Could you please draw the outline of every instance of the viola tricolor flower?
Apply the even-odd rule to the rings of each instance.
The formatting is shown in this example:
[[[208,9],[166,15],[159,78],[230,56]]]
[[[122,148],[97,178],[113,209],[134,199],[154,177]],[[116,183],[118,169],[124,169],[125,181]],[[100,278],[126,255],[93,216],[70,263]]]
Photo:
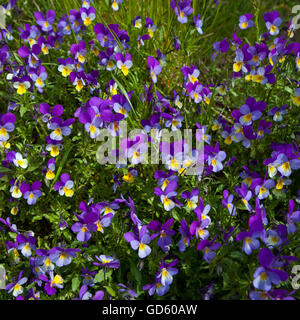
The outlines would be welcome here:
[[[181,0],[177,1],[177,5],[175,1],[176,0],[171,0],[170,5],[173,10],[174,10],[176,17],[177,15],[177,20],[181,23],[187,23],[188,19],[188,16],[192,14],[193,13],[193,9],[191,6],[191,4],[192,0]]]
[[[114,258],[110,256],[102,255],[98,256],[95,256],[96,258],[100,263],[96,262],[93,262],[94,265],[110,268],[114,268],[118,269],[120,265],[119,260]]]
[[[66,173],[63,173],[60,178],[60,181],[57,181],[54,186],[55,191],[59,191],[59,193],[62,197],[64,195],[67,197],[72,197],[74,193],[74,192],[72,189],[74,185],[74,183],[71,179],[70,181],[70,175]]]
[[[157,75],[161,73],[162,69],[160,65],[159,61],[158,61],[154,58],[150,56],[147,59],[147,63],[150,69],[150,73],[153,83],[157,83]]]
[[[27,281],[29,279],[26,277],[22,277],[24,272],[23,270],[19,273],[18,277],[15,282],[11,283],[5,287],[5,290],[9,291],[7,292],[9,293],[13,292],[13,296],[16,297],[17,297],[22,294],[24,289],[23,286]]]
[[[263,17],[264,20],[266,24],[267,29],[268,29],[270,34],[274,36],[279,34],[279,26],[281,25],[282,21],[282,20],[279,15],[279,14],[276,10],[272,12],[267,12]]]
[[[244,30],[245,29],[250,28],[254,26],[254,22],[251,20],[253,17],[253,15],[249,13],[245,14],[239,17],[239,25],[240,29]]]
[[[129,70],[132,66],[133,64],[131,59],[131,55],[128,53],[126,53],[124,57],[122,54],[123,53],[116,53],[115,55],[115,59],[117,62],[117,66],[122,72],[125,76],[127,76],[129,72]]]
[[[287,273],[283,271],[278,269],[272,268],[272,264],[274,260],[274,256],[271,250],[267,248],[262,248],[259,253],[258,258],[261,266],[257,268],[253,276],[254,277],[253,286],[257,289],[266,291],[270,291],[272,287],[272,284],[277,285],[282,281],[286,281],[288,277]]]
[[[129,242],[133,250],[137,250],[138,248],[138,256],[142,259],[146,257],[151,253],[151,249],[148,245],[151,241],[149,233],[147,230],[147,226],[142,226],[138,232],[138,238],[133,232],[129,232],[125,233],[124,237],[127,242]]]
[[[40,181],[36,181],[34,182],[33,182],[32,186],[25,182],[21,183],[20,190],[22,193],[25,200],[26,198],[28,205],[34,205],[36,202],[37,198],[41,197],[42,196],[42,192],[40,191],[41,185],[42,185]]]

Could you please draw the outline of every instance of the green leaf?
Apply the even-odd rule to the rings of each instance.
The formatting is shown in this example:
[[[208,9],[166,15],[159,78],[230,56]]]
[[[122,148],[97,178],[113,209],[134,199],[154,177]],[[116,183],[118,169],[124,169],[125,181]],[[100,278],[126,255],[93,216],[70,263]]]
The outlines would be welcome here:
[[[104,271],[102,270],[100,270],[96,275],[94,279],[94,282],[97,283],[101,283],[104,279]]]
[[[79,287],[80,283],[80,279],[77,277],[76,277],[72,279],[72,291],[75,292],[76,292]]]
[[[115,291],[110,287],[106,286],[103,287],[106,288],[107,292],[112,296],[115,297],[116,295]]]
[[[21,107],[20,105],[20,113],[21,119],[23,117],[27,110],[26,106],[22,105]]]

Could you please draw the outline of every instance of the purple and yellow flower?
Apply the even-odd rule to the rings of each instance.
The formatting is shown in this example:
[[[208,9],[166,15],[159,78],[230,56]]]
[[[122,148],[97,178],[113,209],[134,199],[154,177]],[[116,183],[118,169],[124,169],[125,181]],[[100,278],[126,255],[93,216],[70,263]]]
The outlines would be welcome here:
[[[157,75],[159,75],[161,73],[162,69],[160,65],[159,61],[158,61],[154,58],[150,56],[148,57],[147,58],[147,62],[148,66],[150,69],[150,73],[153,83],[157,83]]]
[[[282,21],[282,20],[279,15],[279,13],[275,10],[272,12],[267,12],[263,17],[264,20],[266,24],[267,29],[268,29],[270,34],[274,36],[278,35],[279,33],[279,26],[281,25]]]
[[[176,17],[177,15],[177,20],[181,23],[187,23],[188,19],[188,16],[192,14],[193,13],[193,9],[191,6],[191,4],[192,0],[181,0],[177,1],[177,5],[175,1],[176,0],[171,0],[170,5],[173,10],[174,10]]]
[[[16,118],[14,114],[10,113],[6,113],[2,115],[1,114],[0,123],[0,141],[3,142],[7,142],[10,137],[9,133],[13,131],[15,128],[14,124],[16,120]]]
[[[138,256],[142,259],[143,259],[148,256],[151,252],[151,248],[148,244],[150,243],[151,239],[149,235],[149,233],[147,229],[147,226],[143,226],[139,229],[138,234],[138,238],[133,232],[129,232],[125,233],[124,237],[127,242],[129,242],[133,250],[137,250],[138,248]]]
[[[120,264],[119,260],[111,256],[103,255],[103,254],[99,256],[95,256],[96,258],[100,263],[96,262],[93,262],[94,265],[110,268],[113,268],[118,269],[120,265]]]
[[[129,70],[132,66],[133,64],[131,59],[131,55],[128,53],[126,53],[124,57],[122,54],[123,53],[116,53],[115,55],[115,59],[117,62],[117,66],[122,72],[125,76],[127,76],[129,72]]]
[[[18,233],[16,240],[18,244],[17,249],[21,250],[22,255],[28,258],[29,257],[32,255],[32,250],[34,250],[36,249],[35,245],[36,241],[35,237],[31,236],[32,235],[27,236],[19,234]]]
[[[64,195],[67,197],[72,197],[74,193],[74,192],[72,189],[74,185],[74,183],[71,179],[70,181],[70,175],[66,173],[63,173],[60,178],[60,181],[57,181],[54,186],[55,191],[59,191],[59,193],[62,197]]]
[[[53,30],[52,25],[55,21],[56,12],[53,10],[48,10],[46,14],[46,16],[44,16],[42,12],[35,12],[34,15],[36,19],[37,24],[41,27],[42,31],[49,33]]]
[[[23,290],[23,285],[27,282],[28,278],[26,277],[22,277],[24,272],[22,269],[19,274],[17,279],[15,282],[11,283],[5,287],[5,290],[9,291],[7,292],[9,293],[13,292],[13,296],[16,297],[17,297],[22,294],[24,289]]]
[[[267,248],[262,248],[259,253],[258,258],[261,266],[257,268],[253,276],[254,278],[253,282],[253,286],[258,289],[265,291],[270,291],[272,287],[272,284],[279,285],[281,281],[285,281],[288,279],[289,275],[285,272],[281,270],[272,268],[272,264],[274,260],[274,256],[271,250]]]
[[[249,13],[245,14],[239,17],[239,25],[240,29],[244,30],[245,29],[250,28],[254,26],[254,22],[251,20],[253,17],[253,15]]]
[[[60,267],[65,266],[71,263],[72,259],[72,258],[76,258],[77,252],[80,252],[80,249],[63,248],[59,247],[54,247],[48,251],[49,258],[53,264],[54,262],[56,266]]]
[[[42,185],[40,181],[37,181],[33,182],[32,186],[31,186],[25,182],[22,182],[20,188],[20,190],[22,193],[25,200],[26,198],[28,205],[33,205],[35,204],[37,199],[42,196],[42,192],[40,191],[41,185]]]

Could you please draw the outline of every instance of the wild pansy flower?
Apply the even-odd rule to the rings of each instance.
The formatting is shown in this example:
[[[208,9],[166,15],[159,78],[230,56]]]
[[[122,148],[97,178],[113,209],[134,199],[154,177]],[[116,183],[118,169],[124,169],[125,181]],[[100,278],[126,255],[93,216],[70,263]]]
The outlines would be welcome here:
[[[190,209],[194,210],[197,206],[197,204],[199,199],[198,195],[199,193],[199,189],[197,188],[195,189],[194,189],[190,192],[187,191],[183,192],[182,191],[181,197],[187,200],[187,208]]]
[[[177,264],[178,260],[178,258],[167,264],[166,265],[165,261],[162,261],[159,269],[159,273],[157,277],[157,280],[159,280],[163,286],[170,285],[172,284],[173,280],[173,276],[177,274],[178,273],[178,269],[173,267]]]
[[[120,264],[119,260],[113,257],[104,255],[103,254],[99,256],[95,256],[96,258],[100,263],[96,262],[93,262],[94,265],[101,266],[107,268],[113,268],[118,269],[120,265]]]
[[[75,121],[75,119],[73,118],[68,119],[64,121],[60,118],[59,117],[55,117],[50,119],[47,125],[48,129],[53,130],[50,135],[50,138],[55,141],[61,142],[63,138],[63,136],[67,136],[71,134],[71,128],[69,128]]]
[[[60,152],[63,148],[63,145],[59,143],[62,141],[57,141],[53,140],[48,136],[47,135],[46,140],[47,143],[46,150],[51,153],[49,154],[53,157],[54,157],[58,156]]]
[[[175,116],[167,115],[168,114],[161,116],[166,119],[168,120],[165,122],[165,126],[167,127],[171,127],[171,130],[174,131],[175,131],[181,128],[182,124],[182,122],[184,119],[184,117],[183,116],[179,114]]]
[[[37,24],[41,27],[42,31],[49,33],[53,30],[52,25],[55,21],[56,12],[53,10],[48,10],[46,14],[46,16],[44,16],[42,12],[35,12],[34,15],[36,19]]]
[[[177,15],[177,20],[181,23],[187,23],[188,19],[188,16],[192,14],[193,13],[193,9],[191,6],[191,4],[192,0],[181,0],[177,1],[177,5],[175,1],[176,0],[171,0],[170,5],[173,10],[174,10],[176,17]]]
[[[215,252],[213,252],[221,247],[221,243],[215,243],[217,236],[215,236],[212,241],[207,240],[203,240],[199,242],[197,246],[197,250],[203,250],[203,259],[208,263],[215,258]]]
[[[213,155],[209,155],[208,158],[208,165],[211,166],[212,166],[212,171],[215,172],[221,171],[223,168],[222,160],[223,161],[224,161],[226,157],[226,153],[223,151],[219,151]]]
[[[74,60],[71,58],[61,59],[63,58],[58,58],[58,64],[59,62],[58,70],[62,75],[64,77],[68,77],[72,71],[73,71],[75,67],[74,64]]]
[[[42,196],[42,192],[40,191],[41,185],[42,185],[40,181],[36,181],[34,182],[33,182],[32,186],[31,186],[25,182],[22,182],[20,188],[20,190],[22,193],[25,200],[26,198],[28,205],[34,205],[36,202],[37,198],[41,197]]]
[[[151,239],[149,235],[149,233],[147,229],[147,226],[143,226],[138,229],[140,230],[136,230],[138,233],[138,237],[132,232],[128,232],[124,234],[124,237],[127,242],[129,242],[133,250],[137,250],[138,248],[138,256],[142,259],[146,257],[151,253],[151,248],[147,245],[150,243]]]
[[[0,120],[0,142],[7,141],[10,137],[9,133],[13,131],[15,128],[14,124],[16,120],[16,118],[14,114],[10,113],[4,113],[6,114],[2,114]]]
[[[261,139],[263,138],[265,134],[270,134],[270,132],[271,132],[269,128],[272,126],[272,122],[268,122],[264,120],[260,120],[259,123],[259,125],[257,131],[257,136],[256,138],[260,140]]]
[[[133,64],[131,59],[131,55],[128,53],[126,53],[124,57],[122,54],[123,53],[116,53],[115,56],[115,58],[117,62],[117,66],[122,72],[125,76],[127,76],[129,72],[129,70],[132,66]]]
[[[85,131],[89,133],[90,137],[93,139],[97,138],[97,137],[100,133],[100,127],[102,126],[103,122],[101,118],[96,114],[95,109],[91,108],[89,108],[87,112],[84,111],[79,114],[78,118],[80,122],[84,124]]]
[[[131,107],[129,102],[126,97],[122,94],[120,95],[116,94],[111,98],[111,102],[113,103],[113,109],[116,113],[120,113],[126,118],[128,117],[128,113],[131,111]],[[131,97],[131,93],[127,93],[127,94],[130,100]]]
[[[296,232],[297,229],[295,223],[299,223],[300,221],[300,212],[299,210],[295,211],[294,212],[295,204],[294,200],[290,199],[292,200],[289,200],[289,210],[287,216],[287,231],[288,233],[292,233]]]
[[[133,183],[135,178],[138,174],[136,169],[132,168],[129,168],[127,173],[122,177],[122,180],[129,183]]]
[[[257,83],[264,84],[268,83],[271,84],[275,83],[276,82],[276,78],[274,74],[272,73],[271,72],[273,68],[271,65],[266,66],[266,68],[262,67],[260,67],[256,70],[252,70],[249,75],[246,76],[246,81],[248,78]]]
[[[39,263],[40,266],[41,264],[41,268],[43,271],[43,273],[48,273],[54,270],[54,265],[50,259],[48,253],[48,251],[43,249],[37,249],[36,251],[36,255],[39,256],[35,259],[38,259]]]
[[[184,252],[189,245],[190,241],[193,237],[193,236],[190,232],[189,228],[185,219],[182,219],[181,221],[181,225],[179,228],[179,232],[182,236],[181,240],[178,243],[179,250],[180,252]]]
[[[177,187],[177,181],[175,180],[171,180],[173,181],[170,181],[164,190],[164,191],[160,188],[156,187],[154,193],[158,196],[160,196],[160,199],[164,206],[164,208],[166,211],[170,211],[171,210],[175,207],[175,203],[173,200],[173,199],[177,194],[177,192],[175,191]]]
[[[150,38],[149,34],[145,34],[141,36],[138,36],[137,41],[137,46],[139,49],[141,45],[142,47],[144,44],[144,40],[149,40]]]
[[[93,20],[94,20],[96,16],[95,14],[95,10],[94,8],[90,6],[88,9],[83,7],[79,9],[80,15],[84,25],[87,27],[91,25]]]
[[[264,240],[265,244],[270,248],[273,248],[279,246],[282,242],[282,241],[278,233],[274,230],[268,230],[265,236]]]
[[[44,92],[43,91],[42,89],[45,85],[45,80],[46,80],[48,76],[45,68],[41,65],[36,69],[31,69],[29,73],[31,78],[34,83],[35,86],[40,93]]]
[[[20,190],[20,184],[17,180],[13,179],[11,179],[10,182],[11,187],[10,189],[11,195],[12,197],[17,199],[22,197],[22,192]]]
[[[147,62],[148,66],[150,69],[150,73],[153,83],[157,83],[157,75],[159,75],[161,73],[162,69],[160,65],[159,61],[158,61],[154,58],[150,56],[147,57]]]
[[[71,72],[70,75],[70,79],[72,83],[75,87],[76,91],[79,92],[83,89],[85,85],[86,75],[84,72],[84,71],[80,72]]]
[[[133,26],[136,28],[141,29],[142,27],[142,22],[141,17],[139,14],[132,22]]]
[[[253,17],[253,15],[249,13],[245,14],[239,17],[239,25],[240,29],[244,30],[245,29],[250,28],[254,26],[254,22],[251,20]]]
[[[14,157],[13,162],[16,167],[22,167],[20,168],[26,169],[28,167],[28,163],[27,159],[23,158],[24,157],[20,154],[22,153],[16,152]]]
[[[74,183],[71,179],[70,181],[70,175],[66,173],[63,173],[60,177],[60,181],[57,181],[54,186],[55,191],[59,191],[59,193],[62,197],[64,195],[67,197],[72,197],[74,193],[74,192],[72,189],[74,185]]]
[[[300,169],[300,159],[298,159],[294,156],[293,155],[292,159],[288,159],[288,158],[285,153],[280,153],[279,155],[278,153],[276,160],[274,164],[277,168],[278,172],[280,172],[282,176],[288,177],[291,175],[292,171],[293,170],[291,169],[296,170]]]
[[[97,225],[94,223],[96,222],[98,217],[95,213],[91,212],[84,214],[83,212],[80,216],[75,213],[74,212],[75,215],[79,221],[72,225],[71,230],[76,233],[77,233],[76,239],[81,242],[86,242],[91,238],[92,234],[92,232],[96,232],[97,230]]]
[[[200,19],[200,15],[199,13],[197,17],[195,16],[193,16],[194,26],[195,24],[196,29],[201,36],[203,33],[202,29],[203,23],[203,21],[204,20]]]
[[[22,294],[24,289],[23,290],[23,285],[27,282],[28,278],[26,277],[22,277],[24,272],[22,269],[19,274],[16,280],[5,287],[5,290],[9,291],[7,292],[9,293],[13,292],[13,296],[16,297]]]
[[[170,230],[171,226],[173,225],[174,219],[172,218],[168,220],[163,224],[162,224],[158,221],[154,220],[149,223],[148,226],[149,229],[155,232],[155,233],[151,235],[151,240],[152,240],[158,236],[159,236],[157,243],[160,248],[161,248],[163,252],[167,252],[169,250],[171,243],[171,238],[170,236],[174,235],[176,232],[174,230]]]
[[[39,275],[39,279],[45,282],[46,283],[44,287],[44,288],[46,292],[49,296],[54,295],[56,292],[56,288],[63,288],[63,284],[64,280],[59,274],[54,275],[53,271],[50,271],[50,279],[49,279],[44,275]]]
[[[242,183],[241,187],[237,187],[235,190],[242,198],[241,200],[242,202],[245,206],[247,210],[251,212],[252,210],[252,208],[250,204],[249,205],[249,200],[251,199],[253,195],[251,190],[248,190],[247,185],[244,183]]]
[[[294,93],[293,102],[296,106],[300,106],[300,88],[296,88],[298,89],[295,89]]]
[[[3,232],[3,228],[4,229],[4,232],[12,231],[11,232],[19,234],[18,229],[17,231],[17,226],[15,224],[11,224],[10,219],[8,216],[5,221],[3,218],[0,218],[0,222],[2,222],[6,228],[4,228],[1,227],[1,231]]]
[[[234,197],[231,193],[230,195],[228,190],[224,190],[223,193],[222,206],[228,210],[229,214],[235,216],[236,214],[236,208],[233,204],[232,202]]]
[[[261,266],[257,268],[253,276],[254,278],[253,282],[253,286],[257,289],[266,291],[270,291],[272,287],[272,284],[279,285],[281,281],[285,281],[288,279],[289,275],[285,272],[281,270],[272,268],[272,264],[275,258],[271,250],[267,248],[261,248],[258,257]]]
[[[229,44],[226,37],[222,41],[218,42],[216,42],[213,44],[214,52],[211,57],[211,60],[214,60],[219,53],[222,52],[224,53],[228,51],[229,47]]]
[[[121,283],[119,283],[118,286],[122,288],[117,289],[119,290],[118,291],[123,293],[122,296],[123,299],[135,300],[133,299],[138,297],[138,296],[136,292],[130,288]]]
[[[191,82],[188,83],[186,87],[186,89],[190,96],[194,101],[197,104],[201,102],[203,98],[202,93],[203,87],[200,83],[196,81],[194,84]]]
[[[263,17],[264,20],[266,24],[267,29],[268,29],[270,34],[274,36],[279,34],[279,26],[281,25],[282,21],[282,20],[279,15],[279,13],[275,10],[272,12],[267,12]]]
[[[119,5],[124,2],[122,1],[124,0],[111,0],[111,6],[114,11],[118,11],[119,9]]]
[[[206,229],[209,225],[211,221],[209,217],[204,219],[202,219],[202,214],[205,213],[203,212],[208,213],[210,209],[210,205],[206,205],[204,208],[204,206],[200,206],[195,209],[195,215],[197,219],[192,222],[190,226],[190,234],[193,235],[195,234],[196,238],[205,239],[209,238],[209,231]],[[206,214],[203,215],[206,217]]]
[[[30,87],[31,87],[30,78],[31,77],[25,77],[22,79],[15,79],[14,84],[13,82],[13,87],[16,89],[18,94],[21,95],[25,94]]]
[[[76,258],[77,252],[80,252],[80,249],[64,248],[59,247],[55,247],[51,249],[48,252],[49,259],[59,267],[65,266],[70,264],[72,260],[72,258]]]
[[[36,238],[35,237],[30,235],[28,236],[18,234],[16,238],[18,245],[17,247],[19,251],[20,249],[23,256],[24,256],[28,258],[29,257],[32,255],[32,250],[34,250],[36,249],[35,245],[36,241]]]
[[[77,44],[73,44],[70,46],[70,50],[73,55],[75,59],[76,60],[82,64],[84,64],[86,61],[85,55],[87,54],[86,47],[86,43],[83,41],[81,41]]]
[[[240,124],[244,126],[252,125],[253,121],[258,120],[262,115],[262,110],[263,112],[266,108],[266,103],[263,101],[257,101],[253,98],[249,96],[246,100],[245,104],[241,106],[239,112],[233,113],[234,118],[239,119]]]
[[[275,187],[275,182],[271,179],[266,180],[265,178],[264,182],[261,178],[256,178],[258,179],[254,179],[251,186],[252,189],[255,189],[255,193],[258,197],[261,200],[267,198],[269,195],[270,194],[269,189],[271,189]]]
[[[97,227],[97,231],[104,233],[104,228],[109,227],[111,223],[111,221],[114,215],[112,213],[108,213],[104,215],[99,217],[99,219],[95,222]]]
[[[276,122],[279,122],[283,120],[283,115],[287,114],[287,111],[288,105],[286,104],[279,108],[277,107],[272,108],[268,113],[269,116],[273,116],[273,120]]]
[[[147,29],[148,33],[151,39],[154,35],[155,30],[156,32],[157,27],[154,23],[152,19],[148,17],[146,17],[145,22],[145,26]]]
[[[233,69],[234,72],[237,73],[241,71],[241,70],[245,73],[249,72],[248,71],[248,69],[245,62],[246,62],[249,60],[250,54],[242,48],[243,49],[237,49],[236,52],[236,56],[234,60]]]
[[[48,103],[41,103],[39,106],[39,112],[43,115],[42,117],[42,121],[46,123],[53,117],[59,117],[63,114],[64,110],[63,106],[61,105],[56,105],[51,108]]]
[[[152,296],[156,291],[156,293],[158,296],[162,296],[166,294],[169,290],[170,289],[170,285],[162,285],[162,284],[159,279],[158,280],[156,276],[155,283],[153,284],[147,284],[143,286],[143,290],[148,290],[148,291],[149,296]]]
[[[265,237],[265,232],[262,217],[259,210],[257,213],[249,218],[248,225],[249,223],[249,232],[241,231],[236,237],[236,241],[244,240],[243,245],[243,250],[247,255],[251,255],[252,251],[258,249],[260,245],[260,243],[258,239],[259,238],[263,239],[264,235]]]

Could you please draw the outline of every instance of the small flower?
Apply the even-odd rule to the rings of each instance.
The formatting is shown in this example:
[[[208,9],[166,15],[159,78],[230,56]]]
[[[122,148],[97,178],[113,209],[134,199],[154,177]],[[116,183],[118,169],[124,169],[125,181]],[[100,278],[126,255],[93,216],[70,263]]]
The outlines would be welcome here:
[[[60,178],[61,180],[55,183],[54,188],[57,192],[58,191],[61,196],[65,195],[67,197],[72,197],[74,193],[74,192],[72,189],[74,185],[74,183],[70,178],[69,174],[65,173],[63,173]]]
[[[243,30],[254,26],[254,22],[251,20],[253,17],[253,15],[248,13],[247,14],[243,14],[245,15],[240,16],[239,21],[239,25],[240,29],[242,29]]]
[[[17,152],[15,156],[15,160],[14,158],[13,162],[16,167],[20,167],[24,169],[26,169],[28,167],[28,163],[26,158],[25,160],[19,152]]]

